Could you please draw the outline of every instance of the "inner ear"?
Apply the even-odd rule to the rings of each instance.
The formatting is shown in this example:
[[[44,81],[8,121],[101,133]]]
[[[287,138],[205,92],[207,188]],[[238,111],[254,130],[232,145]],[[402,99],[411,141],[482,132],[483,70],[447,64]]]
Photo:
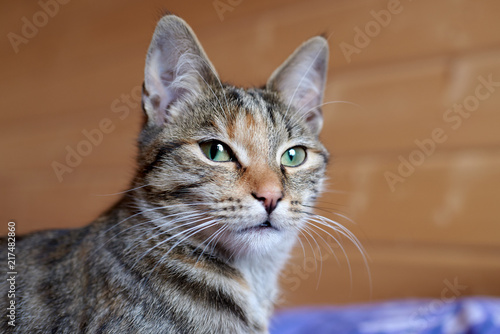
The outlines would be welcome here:
[[[310,109],[305,115],[305,120],[306,122],[309,126],[312,132],[316,134],[319,134],[322,128],[323,124],[323,118],[321,109],[318,105],[318,107]]]
[[[193,103],[208,86],[217,82],[218,78],[215,70],[190,27],[181,19],[172,15],[167,15],[158,22],[146,57],[145,78],[143,89],[143,105],[147,119],[146,124],[152,126],[161,126],[174,120],[176,115],[182,111],[182,104]]]

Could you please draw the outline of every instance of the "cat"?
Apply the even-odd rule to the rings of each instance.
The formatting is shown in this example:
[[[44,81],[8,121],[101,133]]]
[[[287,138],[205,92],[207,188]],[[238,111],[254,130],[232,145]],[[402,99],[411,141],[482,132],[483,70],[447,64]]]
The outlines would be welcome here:
[[[158,22],[146,58],[143,98],[144,123],[138,139],[137,173],[120,201],[88,226],[79,229],[36,232],[16,239],[15,326],[9,325],[5,317],[0,326],[3,333],[229,333],[268,333],[269,321],[278,293],[278,277],[301,230],[310,218],[323,223],[312,212],[312,208],[323,187],[329,154],[319,140],[323,119],[321,110],[328,65],[328,42],[320,35],[307,40],[272,74],[263,88],[239,88],[222,82],[190,27],[176,15],[166,15]],[[7,239],[0,240],[0,258],[7,259]],[[10,284],[4,279],[0,284],[0,295],[6,296]],[[9,298],[1,297],[0,308],[5,311],[9,305]],[[2,264],[4,273],[10,271]]]

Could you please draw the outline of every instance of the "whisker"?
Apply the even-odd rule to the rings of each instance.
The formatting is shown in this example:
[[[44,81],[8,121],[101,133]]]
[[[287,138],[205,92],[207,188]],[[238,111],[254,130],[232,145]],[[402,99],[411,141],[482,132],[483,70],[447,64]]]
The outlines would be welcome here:
[[[220,229],[218,230],[211,235],[206,241],[208,241],[208,242],[203,249],[201,253],[197,259],[195,263],[195,264],[198,263],[201,258],[205,252],[205,251],[212,241],[214,241],[214,248],[217,242],[216,243],[216,239],[220,236],[221,236],[224,231],[228,229],[229,226],[227,225]],[[195,248],[195,250],[198,249],[198,248],[201,244]]]
[[[156,229],[160,229],[166,225],[184,221],[191,218],[197,218],[205,215],[205,213],[193,211],[178,213],[166,216],[163,216],[137,224],[131,226],[117,233],[104,242],[102,245],[96,248],[94,252],[96,252],[107,245],[109,242],[121,234],[126,232],[131,229],[138,228],[144,225],[153,223],[159,220],[161,220],[176,216],[182,215],[181,217],[173,219],[158,225],[152,228],[148,228],[142,233],[137,237],[139,237],[148,233]],[[183,226],[187,224],[183,224],[181,225],[176,225],[173,229]],[[137,244],[131,248],[131,250],[138,246]],[[151,238],[144,241],[150,240]],[[173,230],[171,229],[166,231]]]
[[[305,249],[300,237],[298,238],[297,239],[297,240],[301,246],[303,253],[303,258],[305,259],[306,256]],[[297,227],[294,229],[303,235],[301,229]]]
[[[346,237],[355,245],[359,246],[359,250],[364,253],[364,250],[361,244],[354,234],[344,226],[341,224],[337,222],[327,218],[323,216],[310,213],[308,213],[308,214],[313,217],[310,219],[316,219],[318,223],[322,224],[322,225],[330,227],[335,226],[334,230],[341,233],[342,234]]]
[[[338,265],[339,266],[340,266],[340,262],[336,254],[328,242],[324,239],[322,235],[315,230],[316,229],[311,228],[310,230],[316,234],[326,245],[329,249],[331,253],[334,257]],[[319,286],[321,275],[320,276],[318,279],[318,280],[316,288],[317,290],[319,287]],[[321,250],[320,253],[320,258],[322,262],[323,260],[323,258],[321,256]],[[313,224],[310,225],[314,227],[318,227]],[[338,245],[338,241],[334,238],[333,238],[336,242]],[[324,233],[327,233],[330,237],[330,234],[326,232]],[[351,276],[351,280],[352,282],[352,278]],[[319,249],[319,244],[318,247]]]
[[[349,258],[345,249],[339,239],[336,238],[325,230],[320,227],[313,224],[315,222],[320,224],[322,223],[312,218],[310,218],[309,223],[318,229],[322,231],[331,237],[337,244],[340,248],[343,253],[346,260],[349,272],[349,274],[351,282],[351,289],[352,287],[352,271]],[[329,225],[326,225],[336,232],[340,232],[339,231]]]
[[[182,215],[183,219],[196,217],[199,216],[206,214],[204,213],[193,211],[183,212],[169,215],[150,220],[137,224],[135,224],[117,233],[111,237],[104,243],[97,249],[99,249],[103,247],[109,242],[118,236],[134,228],[138,228],[140,226],[152,223],[156,221],[173,217]],[[166,223],[154,227],[154,229],[159,228],[165,224]],[[171,221],[166,222],[168,223],[172,223],[177,221],[175,220]]]
[[[323,236],[313,229],[311,227],[311,229],[326,245],[329,249],[332,254],[336,260],[337,264],[340,265],[340,262],[335,252],[331,247],[329,243],[323,238]],[[325,233],[333,239],[337,244],[339,243],[337,239],[330,235],[331,234],[325,231]],[[310,225],[316,228],[318,228],[316,225],[312,224]]]
[[[181,224],[174,225],[167,229],[146,239],[146,240],[141,239],[141,236],[150,233],[155,230],[163,228],[164,226],[169,224],[171,222],[161,224],[157,226],[152,229],[147,229],[141,234],[140,234],[137,239],[139,241],[135,243],[131,248],[127,249],[127,252],[131,253],[135,248],[139,247],[140,244],[169,233],[176,229],[177,229],[190,225],[202,220],[204,219],[197,219],[199,220],[191,221],[184,221],[180,220]],[[156,247],[153,247],[147,251],[143,256],[144,256]],[[133,268],[137,262],[131,267]],[[139,260],[143,258],[141,256],[141,258]]]
[[[366,268],[370,286],[370,292],[372,289],[372,278],[368,262],[369,258],[364,248],[360,242],[355,235],[342,225],[332,220],[325,217],[319,215],[311,214],[313,216],[308,219],[317,223],[323,226],[331,228],[335,231],[339,232],[347,238],[358,250],[362,257],[365,267]],[[339,242],[339,245],[344,253],[347,261],[347,256],[345,250]],[[318,225],[315,227],[321,229]],[[348,263],[350,269],[350,265],[348,261]],[[334,237],[330,235],[332,238]]]
[[[210,220],[206,222],[205,222],[194,227],[181,232],[176,235],[177,236],[181,235],[184,233],[194,229],[194,232],[190,233],[183,238],[179,239],[165,254],[163,254],[161,259],[160,260],[167,255],[176,247],[184,241],[198,233],[219,223],[215,220]]]
[[[210,220],[206,222],[195,226],[195,231],[191,233],[177,241],[177,243],[172,246],[166,253],[162,255],[153,268],[151,269],[146,281],[148,281],[152,274],[155,270],[156,268],[171,251],[180,244],[191,237],[200,232],[217,224],[218,223],[214,220]],[[181,232],[183,233],[187,232],[189,229]],[[178,233],[176,236],[179,235]]]
[[[339,240],[338,240],[330,234],[323,229],[317,226],[314,226],[317,228],[321,230],[325,233],[326,233],[336,241],[343,253],[347,263],[350,280],[350,284],[351,292],[353,287],[353,282],[352,278],[353,278],[351,265],[347,253]],[[320,222],[313,219],[309,219],[311,220],[309,221],[312,225],[311,221],[313,222],[320,223]],[[335,230],[334,228],[330,226],[331,228]]]
[[[142,254],[135,262],[132,266],[131,268],[133,268],[148,254],[153,250],[162,245],[170,240],[175,238],[184,233],[188,232],[201,226],[206,223],[201,223],[203,224],[200,224],[177,233],[176,234],[165,239],[155,245]],[[193,224],[208,218],[201,218],[203,219],[198,219],[194,221],[190,221],[180,225],[176,225],[170,229],[169,229],[158,234],[156,234],[146,240],[142,240],[141,243],[146,242],[154,238],[156,238],[165,234],[167,234],[174,229],[182,227],[188,225]],[[137,247],[137,245],[132,248],[132,249],[136,247]]]
[[[317,272],[316,274],[317,278],[317,287],[318,289],[320,279],[322,272],[323,265],[322,258],[322,253],[319,245],[315,238],[309,232],[309,234],[313,240],[316,244],[319,253],[320,261],[320,265],[319,276]],[[313,252],[315,264],[316,270],[317,268],[317,264],[316,253],[313,248]],[[305,231],[314,231],[306,226],[304,228]]]
[[[105,234],[108,232],[112,229],[130,219],[143,214],[147,212],[150,212],[159,210],[173,208],[171,207],[198,205],[210,205],[210,203],[184,203],[180,204],[174,204],[163,206],[150,208],[136,213],[128,217],[113,225],[101,233]]]
[[[304,236],[310,247],[312,252],[313,252],[314,255],[314,250],[312,245],[307,237],[303,232],[304,232],[308,233],[307,232],[303,230],[301,230],[301,234]],[[305,268],[306,264],[306,258],[304,258],[304,265],[303,265]],[[317,264],[315,260],[315,270],[317,270]],[[309,233],[307,234],[312,237]]]
[[[144,184],[146,185],[143,185],[133,188],[119,192],[106,194],[91,194],[94,196],[113,196],[127,193],[144,187],[151,186],[148,184]]]
[[[197,218],[205,216],[205,213],[199,212],[201,213],[190,214],[190,215],[178,217],[172,220],[163,223],[158,225],[152,229],[147,229],[141,234],[143,235],[157,229],[162,229],[166,226],[170,227],[165,230],[161,231],[161,233],[155,236],[160,236],[168,233],[174,230],[193,223],[203,220],[205,218],[198,219]],[[162,217],[148,221],[148,223],[154,222],[163,218],[164,217]],[[142,240],[141,242],[147,241],[155,237],[154,235],[146,240]],[[187,219],[193,219],[193,218],[198,220],[193,221]],[[180,225],[176,223],[181,223]]]
[[[326,208],[315,206],[308,205],[302,204],[302,206],[325,212],[331,214],[341,217],[353,224],[357,224],[355,222],[343,214],[338,212],[332,211]],[[330,204],[328,203],[327,203],[325,204]]]

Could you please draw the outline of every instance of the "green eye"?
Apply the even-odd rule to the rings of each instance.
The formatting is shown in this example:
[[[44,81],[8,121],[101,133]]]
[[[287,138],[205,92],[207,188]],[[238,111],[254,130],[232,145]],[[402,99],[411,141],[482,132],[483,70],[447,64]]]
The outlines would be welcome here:
[[[281,159],[281,163],[283,166],[290,167],[296,167],[300,165],[305,161],[306,157],[306,151],[303,147],[297,146],[289,149],[282,155]]]
[[[220,162],[225,162],[232,161],[232,157],[233,155],[230,149],[224,144],[218,141],[208,141],[206,142],[200,143],[200,148],[207,158],[213,161]]]

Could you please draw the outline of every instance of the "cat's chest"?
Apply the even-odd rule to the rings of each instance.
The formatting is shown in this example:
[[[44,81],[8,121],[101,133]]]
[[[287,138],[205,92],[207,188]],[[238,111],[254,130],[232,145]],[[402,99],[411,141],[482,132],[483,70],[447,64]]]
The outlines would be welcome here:
[[[240,288],[241,297],[245,299],[245,302],[248,308],[248,312],[254,317],[256,322],[263,323],[267,323],[270,316],[271,316],[278,293],[278,286],[277,282],[278,272],[278,266],[274,264],[268,266],[264,264],[259,270],[258,268],[245,265],[241,271],[245,282],[244,286]]]
[[[268,322],[273,310],[274,300],[277,290],[277,273],[273,270],[267,270],[264,274],[261,270],[256,271],[245,265],[244,270],[236,269],[233,275],[206,269],[197,271],[195,276],[185,276],[187,280],[172,289],[172,279],[165,280],[162,290],[162,295],[157,295],[157,300],[162,301],[172,309],[172,301],[176,302],[174,308],[176,315],[186,316],[196,329],[196,333],[204,332],[200,329],[206,329],[207,333],[254,334],[263,334],[268,333]]]

